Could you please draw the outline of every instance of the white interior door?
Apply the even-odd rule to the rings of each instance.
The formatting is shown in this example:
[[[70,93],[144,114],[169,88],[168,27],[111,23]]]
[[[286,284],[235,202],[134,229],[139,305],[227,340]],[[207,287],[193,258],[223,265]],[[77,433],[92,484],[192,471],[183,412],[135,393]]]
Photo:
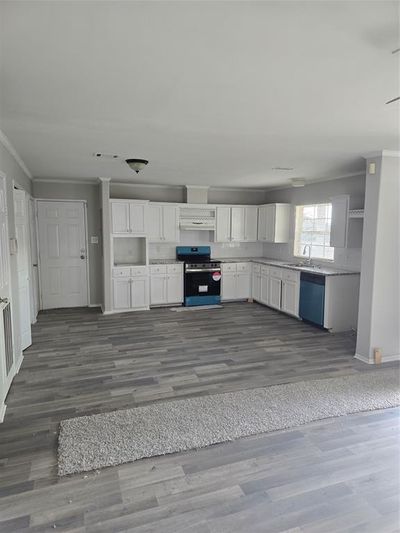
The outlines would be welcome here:
[[[14,205],[15,227],[17,243],[17,262],[18,284],[19,312],[20,342],[22,351],[32,344],[31,329],[31,316],[30,275],[31,271],[30,246],[30,236],[28,212],[28,198],[25,191],[14,189]]]
[[[33,198],[30,198],[28,206],[29,214],[30,239],[31,261],[31,272],[30,276],[31,280],[30,286],[31,304],[31,323],[35,323],[36,321],[39,310],[39,284],[38,261],[37,238],[37,234],[35,210],[35,202]]]
[[[5,177],[0,174],[0,420],[1,422],[4,414],[4,401],[14,374],[14,356],[12,326],[11,315],[11,288],[10,275],[9,240],[7,213],[6,184]]]
[[[38,226],[40,269],[41,309],[88,306],[87,254],[86,237],[85,206],[83,202],[44,201],[40,200],[38,204]]]

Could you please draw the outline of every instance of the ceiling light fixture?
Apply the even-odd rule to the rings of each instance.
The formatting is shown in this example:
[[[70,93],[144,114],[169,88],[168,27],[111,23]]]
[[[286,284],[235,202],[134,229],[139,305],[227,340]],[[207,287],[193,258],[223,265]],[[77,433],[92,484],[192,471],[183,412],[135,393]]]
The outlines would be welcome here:
[[[141,170],[148,164],[148,160],[132,158],[133,159],[127,159],[126,162],[130,167],[133,170],[137,173]]]
[[[292,187],[304,187],[306,183],[305,179],[301,178],[292,178],[291,181]]]

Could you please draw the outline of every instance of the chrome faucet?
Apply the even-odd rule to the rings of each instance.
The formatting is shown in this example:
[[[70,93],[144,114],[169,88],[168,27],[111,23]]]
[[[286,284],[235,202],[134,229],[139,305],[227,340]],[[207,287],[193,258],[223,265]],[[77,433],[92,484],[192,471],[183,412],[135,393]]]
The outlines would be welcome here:
[[[306,249],[308,248],[308,259],[307,261],[310,266],[312,261],[311,256],[311,246],[310,244],[306,244],[303,249],[303,255],[307,254],[306,253]]]

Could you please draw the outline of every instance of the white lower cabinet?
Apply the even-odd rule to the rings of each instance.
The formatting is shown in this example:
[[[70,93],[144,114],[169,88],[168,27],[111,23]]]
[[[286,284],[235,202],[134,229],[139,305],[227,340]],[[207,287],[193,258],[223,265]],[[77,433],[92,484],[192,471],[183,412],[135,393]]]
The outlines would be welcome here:
[[[288,314],[298,317],[299,315],[299,304],[300,282],[300,272],[292,271],[286,271],[282,273],[281,309],[281,310]]]
[[[146,309],[149,305],[149,284],[147,272],[147,267],[126,267],[113,269],[113,310],[120,311],[140,309]]]
[[[268,305],[276,309],[281,310],[281,296],[282,274],[281,269],[275,268],[270,268],[269,284]]]
[[[261,266],[260,287],[260,302],[266,305],[268,305],[269,299],[269,268],[266,266]]]
[[[150,305],[161,305],[183,303],[183,264],[170,264],[168,265],[152,265],[150,268]]]
[[[257,301],[263,304],[291,315],[299,317],[300,272],[261,264],[254,263],[252,269],[252,298]]]
[[[231,300],[241,300],[250,298],[252,293],[251,280],[251,263],[243,262],[238,263],[222,263],[222,293],[221,295],[222,301]]]

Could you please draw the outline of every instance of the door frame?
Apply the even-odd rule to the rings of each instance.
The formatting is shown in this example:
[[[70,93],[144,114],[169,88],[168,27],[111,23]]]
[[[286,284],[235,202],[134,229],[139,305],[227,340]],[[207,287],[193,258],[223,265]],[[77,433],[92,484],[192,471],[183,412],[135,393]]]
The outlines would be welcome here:
[[[38,205],[38,202],[62,202],[79,203],[83,204],[84,214],[84,228],[86,252],[86,267],[87,289],[87,307],[90,307],[90,289],[89,248],[87,213],[87,200],[75,199],[64,199],[38,198],[34,198],[35,206],[35,217],[37,241],[38,255],[38,265],[39,287],[39,298],[40,310],[44,309],[43,308],[41,278],[41,263],[39,241]]]

